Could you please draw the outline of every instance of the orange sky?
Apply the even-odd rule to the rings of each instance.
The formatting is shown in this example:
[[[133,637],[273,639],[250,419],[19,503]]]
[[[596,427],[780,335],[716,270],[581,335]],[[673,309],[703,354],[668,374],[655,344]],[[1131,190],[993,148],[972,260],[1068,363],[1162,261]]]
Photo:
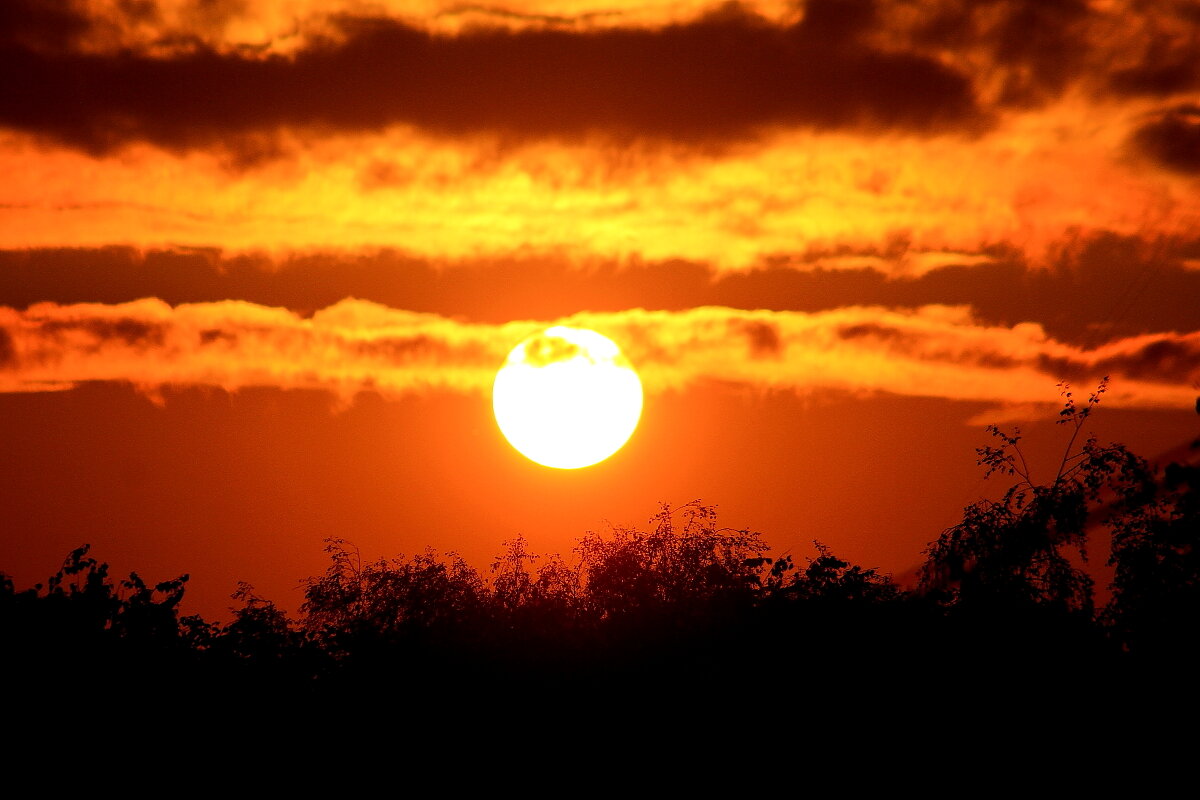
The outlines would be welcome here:
[[[1196,435],[1194,404],[1200,373],[1200,17],[1188,3],[1115,1],[954,3],[921,0],[773,3],[524,2],[507,4],[179,1],[45,3],[17,0],[0,10],[0,116],[0,428],[7,456],[0,569],[30,584],[85,540],[119,569],[194,573],[188,603],[217,614],[238,579],[295,608],[297,579],[321,571],[321,537],[343,535],[377,557],[434,547],[460,550],[481,567],[503,539],[525,532],[539,549],[564,550],[586,529],[644,522],[661,502],[717,502],[726,524],[760,528],[769,542],[803,555],[814,537],[866,565],[900,573],[919,561],[921,548],[983,491],[972,453],[988,420],[1009,420],[1043,436],[1048,459],[1059,380],[1083,389],[1111,375],[1099,429],[1150,457]],[[491,377],[516,340],[557,321],[595,328],[623,346],[648,388],[644,422],[627,448],[605,464],[573,474],[527,464],[501,441],[487,409]]]

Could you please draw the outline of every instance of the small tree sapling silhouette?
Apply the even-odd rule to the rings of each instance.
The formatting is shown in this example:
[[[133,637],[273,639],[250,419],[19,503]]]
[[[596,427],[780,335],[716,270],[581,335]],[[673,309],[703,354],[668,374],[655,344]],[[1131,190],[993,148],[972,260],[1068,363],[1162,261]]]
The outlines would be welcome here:
[[[1066,382],[1058,384],[1064,401],[1057,423],[1069,427],[1071,432],[1053,478],[1045,483],[1036,482],[1020,444],[1020,429],[1009,434],[992,424],[987,430],[1000,444],[977,448],[978,463],[986,468],[985,478],[997,474],[1018,478],[998,501],[983,500],[966,507],[962,521],[943,532],[926,550],[927,560],[921,571],[921,590],[940,593],[947,603],[1037,607],[1090,616],[1093,610],[1093,581],[1084,569],[1072,562],[1072,556],[1086,563],[1088,508],[1113,481],[1143,469],[1142,462],[1121,444],[1100,445],[1092,435],[1077,447],[1078,438],[1107,388],[1107,376],[1081,407]]]
[[[1200,624],[1200,465],[1172,462],[1161,471],[1120,444],[1099,445],[1093,435],[1078,445],[1080,434],[1107,387],[1107,377],[1080,407],[1065,383],[1060,385],[1065,402],[1057,420],[1072,430],[1052,481],[1037,483],[1020,448],[1020,432],[1006,433],[993,425],[987,430],[1001,443],[976,450],[988,475],[1001,474],[1017,478],[999,501],[982,501],[965,508],[963,521],[947,530],[927,549],[928,559],[921,572],[921,588],[954,609],[990,608],[1013,621],[1021,620],[1019,607],[1061,611],[1087,622],[1092,632],[1101,632],[1120,649],[1150,658],[1158,666],[1200,662],[1200,640],[1194,634]],[[1089,530],[1108,532],[1111,543],[1107,564],[1114,569],[1110,602],[1094,617],[1091,577],[1069,557],[1086,564]]]

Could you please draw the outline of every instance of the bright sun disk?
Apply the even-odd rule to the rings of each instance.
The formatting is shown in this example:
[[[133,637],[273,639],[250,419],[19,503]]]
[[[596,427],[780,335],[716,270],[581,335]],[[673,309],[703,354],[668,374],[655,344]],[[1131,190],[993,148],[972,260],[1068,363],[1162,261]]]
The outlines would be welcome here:
[[[639,422],[643,404],[641,380],[614,342],[593,330],[556,326],[523,340],[512,350],[496,376],[493,388],[493,413],[502,432],[513,447],[533,461],[551,468],[572,469],[589,466],[608,458],[627,442]]]

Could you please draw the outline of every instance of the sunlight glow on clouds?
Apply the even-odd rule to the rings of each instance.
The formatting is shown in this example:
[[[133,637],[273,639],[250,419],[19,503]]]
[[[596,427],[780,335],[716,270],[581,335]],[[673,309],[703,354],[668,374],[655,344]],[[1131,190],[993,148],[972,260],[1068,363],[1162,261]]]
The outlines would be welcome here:
[[[513,30],[548,27],[577,30],[622,26],[655,27],[684,22],[718,11],[726,0],[518,0],[514,2],[467,3],[444,0],[256,0],[252,4],[235,0],[151,0],[142,3],[114,4],[106,0],[77,0],[76,6],[98,23],[84,40],[92,49],[106,49],[121,46],[154,50],[173,40],[198,41],[219,50],[254,47],[287,54],[317,38],[337,32],[331,21],[347,16],[370,16],[397,20],[439,33],[452,34],[483,26]],[[791,0],[746,0],[740,7],[776,24],[789,24],[803,15],[803,3]]]
[[[233,301],[172,306],[150,299],[124,304],[35,305],[24,312],[0,309],[0,387],[7,391],[36,391],[86,381],[126,381],[154,394],[160,386],[210,385],[232,390],[249,386],[326,389],[347,401],[364,389],[392,395],[433,390],[485,394],[513,344],[553,323],[593,329],[617,341],[641,376],[648,392],[682,391],[699,382],[716,381],[763,389],[803,392],[825,389],[1017,403],[1043,401],[1049,388],[1065,377],[1084,385],[1110,373],[1112,402],[1131,407],[1187,407],[1195,393],[1189,382],[1200,378],[1200,333],[1148,335],[1115,340],[1090,351],[1057,342],[1032,322],[1006,327],[981,325],[963,307],[925,306],[905,313],[873,307],[852,307],[811,314],[703,307],[681,312],[633,310],[600,314],[584,313],[554,321],[518,321],[500,325],[468,324],[435,315],[396,310],[364,301],[346,300],[306,318],[286,310]]]
[[[1154,239],[1199,228],[1200,38],[1183,5],[1174,3],[902,2],[741,3],[534,0],[492,4],[334,0],[41,4],[15,0],[0,24],[0,67],[23,77],[0,88],[0,248],[187,244],[228,250],[391,247],[425,258],[450,260],[517,253],[561,254],[566,259],[687,259],[734,271],[819,250],[871,255],[902,239],[914,253],[951,251],[977,256],[998,245],[1024,250],[1035,262],[1062,237],[1095,230]]]
[[[63,150],[46,152],[17,137],[0,148],[0,167],[10,178],[0,190],[0,247],[87,246],[121,243],[148,246],[190,242],[214,242],[228,250],[393,247],[420,257],[452,259],[521,252],[560,253],[570,261],[596,258],[691,259],[725,270],[752,267],[769,258],[840,248],[881,252],[899,235],[913,252],[951,250],[972,254],[990,245],[1011,244],[1037,258],[1067,230],[1102,230],[1149,237],[1184,234],[1200,225],[1200,197],[1189,178],[1165,174],[1110,155],[1124,136],[1120,127],[1054,141],[1024,119],[980,142],[895,136],[874,139],[785,131],[712,157],[679,147],[541,144],[507,147],[488,139],[450,143],[401,129],[370,137],[337,138],[311,144],[281,139],[289,157],[231,175],[224,166],[234,155],[193,153],[174,156],[145,146],[99,160]],[[1037,127],[1051,127],[1053,114],[1071,131],[1071,109],[1050,109]]]

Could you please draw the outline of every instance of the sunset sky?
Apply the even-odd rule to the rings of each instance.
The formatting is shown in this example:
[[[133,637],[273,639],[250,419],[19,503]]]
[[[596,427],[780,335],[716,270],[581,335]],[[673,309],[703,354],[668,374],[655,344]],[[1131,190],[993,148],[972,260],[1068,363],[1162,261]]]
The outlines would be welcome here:
[[[453,549],[485,571],[503,541],[524,533],[535,552],[567,552],[584,531],[645,524],[661,503],[715,503],[722,524],[760,531],[777,553],[812,556],[814,538],[855,562],[903,577],[966,504],[1002,489],[974,464],[989,422],[1020,426],[1044,479],[1065,446],[1056,384],[1067,379],[1080,397],[1111,376],[1093,431],[1152,459],[1178,452],[1200,432],[1200,4],[1127,0],[733,2],[561,0],[468,4],[430,0],[5,0],[0,6],[0,434],[5,462],[0,491],[0,567],[23,587],[46,578],[74,546],[154,581],[192,573],[184,610],[220,618],[239,579],[291,611],[302,602],[300,579],[325,570],[324,537],[346,537],[368,558]],[[640,375],[646,392],[642,423],[624,449],[595,467],[563,472],[531,463],[506,444],[491,414],[491,380],[517,341],[555,323],[590,328],[616,341]]]

